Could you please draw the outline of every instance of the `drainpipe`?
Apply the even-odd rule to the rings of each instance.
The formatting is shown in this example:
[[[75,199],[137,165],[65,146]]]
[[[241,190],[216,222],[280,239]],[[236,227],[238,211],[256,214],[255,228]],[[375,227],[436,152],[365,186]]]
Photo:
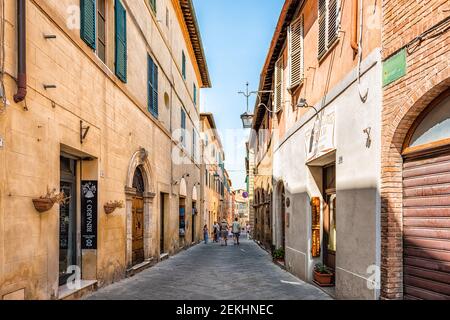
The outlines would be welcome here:
[[[355,58],[359,51],[358,40],[358,30],[357,32],[358,26],[358,0],[352,0],[352,19],[351,40],[351,48],[353,49]]]
[[[24,100],[27,94],[27,86],[26,63],[26,0],[17,0],[17,17],[18,33],[17,37],[18,43],[18,71],[17,84],[18,88],[17,92],[14,96],[14,102],[18,103]]]

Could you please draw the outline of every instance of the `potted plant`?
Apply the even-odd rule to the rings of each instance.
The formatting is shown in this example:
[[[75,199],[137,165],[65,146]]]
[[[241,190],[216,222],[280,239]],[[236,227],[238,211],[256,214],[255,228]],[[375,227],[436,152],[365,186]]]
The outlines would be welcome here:
[[[272,254],[274,261],[276,261],[283,262],[285,257],[285,252],[283,248],[279,248],[274,250],[273,250]]]
[[[115,200],[117,201],[111,201],[107,202],[104,206],[104,209],[106,214],[110,214],[114,212],[115,210],[119,208],[119,209],[124,207],[124,205],[123,201],[119,201]]]
[[[333,284],[333,280],[334,274],[332,270],[323,264],[321,263],[320,263],[315,265],[314,272],[314,278],[315,282],[321,286],[330,286]]]
[[[66,196],[63,192],[58,192],[54,188],[51,192],[48,188],[47,191],[46,195],[42,196],[39,198],[32,199],[35,208],[38,212],[42,213],[50,210],[54,205],[55,204],[64,204],[71,198]]]

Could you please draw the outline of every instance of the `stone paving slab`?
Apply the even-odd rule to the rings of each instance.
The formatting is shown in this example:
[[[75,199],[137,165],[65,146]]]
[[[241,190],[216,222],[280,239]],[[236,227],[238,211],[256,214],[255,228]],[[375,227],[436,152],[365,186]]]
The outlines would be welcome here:
[[[92,300],[236,300],[327,300],[331,298],[320,289],[304,282],[277,266],[273,263],[269,254],[252,241],[243,239],[240,246],[234,246],[232,242],[230,246],[222,246],[212,243],[198,245],[169,258],[131,278],[126,279],[101,289],[86,298]]]

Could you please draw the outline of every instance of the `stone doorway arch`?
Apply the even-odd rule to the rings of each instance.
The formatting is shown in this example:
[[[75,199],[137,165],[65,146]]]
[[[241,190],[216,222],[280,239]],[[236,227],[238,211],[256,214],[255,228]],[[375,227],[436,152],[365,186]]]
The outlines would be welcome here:
[[[143,199],[143,233],[144,261],[148,260],[151,256],[153,208],[153,201],[156,195],[154,184],[155,181],[153,173],[148,157],[148,152],[143,148],[141,148],[132,155],[128,168],[125,188],[126,202],[126,262],[127,268],[131,268],[133,265],[133,201],[138,194],[138,190],[134,186],[137,169],[142,177],[143,186],[140,195]]]

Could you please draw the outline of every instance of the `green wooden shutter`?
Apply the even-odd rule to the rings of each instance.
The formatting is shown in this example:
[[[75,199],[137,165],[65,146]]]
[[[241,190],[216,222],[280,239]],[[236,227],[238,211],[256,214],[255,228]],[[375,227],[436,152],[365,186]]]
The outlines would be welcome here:
[[[157,12],[156,1],[157,0],[150,0],[149,2],[152,9],[155,14]]]
[[[158,107],[158,67],[155,63],[153,66],[153,111],[155,116],[158,117],[159,112]]]
[[[81,17],[80,26],[81,38],[85,41],[88,46],[95,50],[96,48],[96,0],[80,0],[80,19]]]
[[[126,12],[120,0],[115,0],[115,41],[116,45],[115,52],[115,72],[118,78],[122,81],[126,83],[127,81],[127,35],[126,16]]]
[[[181,120],[182,138],[182,143],[185,148],[186,146],[186,114],[183,108],[181,110]]]
[[[182,51],[182,76],[185,81],[186,79],[186,57],[184,51]]]
[[[148,110],[156,117],[158,117],[159,110],[158,109],[158,68],[151,57],[149,55],[148,58]]]
[[[197,88],[194,82],[193,87],[193,95],[194,105],[197,105]]]

